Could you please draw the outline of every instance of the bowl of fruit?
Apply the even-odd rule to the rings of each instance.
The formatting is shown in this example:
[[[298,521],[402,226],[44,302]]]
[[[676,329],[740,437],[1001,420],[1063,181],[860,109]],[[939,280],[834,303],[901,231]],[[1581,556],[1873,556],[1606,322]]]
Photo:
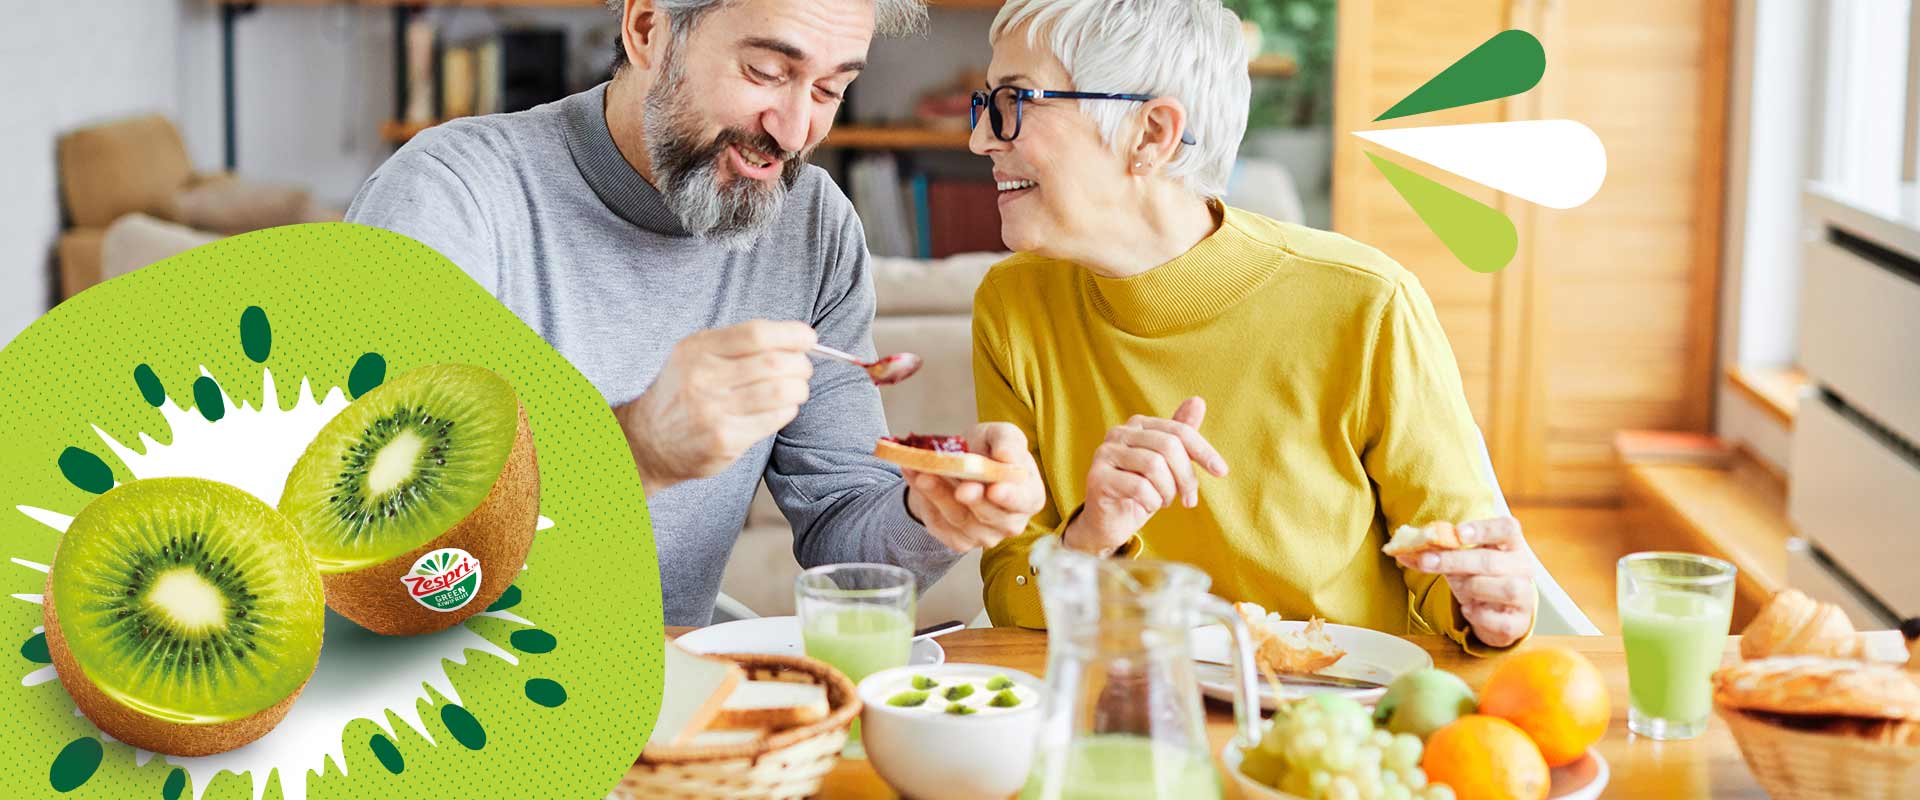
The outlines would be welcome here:
[[[1598,797],[1610,778],[1605,760],[1591,747],[1605,734],[1611,707],[1598,671],[1583,656],[1566,649],[1544,648],[1507,656],[1496,666],[1478,695],[1455,675],[1431,667],[1399,676],[1372,710],[1344,697],[1323,694],[1289,702],[1277,710],[1258,743],[1230,742],[1220,756],[1245,797],[1269,800],[1432,800],[1585,800]]]

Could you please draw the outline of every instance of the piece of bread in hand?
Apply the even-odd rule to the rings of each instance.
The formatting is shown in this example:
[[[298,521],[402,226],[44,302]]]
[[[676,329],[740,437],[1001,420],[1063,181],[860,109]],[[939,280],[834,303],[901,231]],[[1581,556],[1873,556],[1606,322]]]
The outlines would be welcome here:
[[[1016,466],[1000,462],[983,455],[964,451],[938,450],[913,446],[883,438],[875,444],[874,456],[906,469],[952,478],[990,483],[1012,480],[1019,477],[1021,471]],[[959,447],[964,448],[964,441],[954,437],[914,437],[907,437],[908,441],[932,438],[947,441],[960,441]]]
[[[762,729],[779,730],[813,723],[825,718],[830,713],[825,687],[818,684],[775,680],[752,680],[737,685],[708,725],[713,729]]]
[[[1819,602],[1796,590],[1788,589],[1775,594],[1742,632],[1740,651],[1743,659],[1756,659],[1777,656],[1801,655],[1845,659],[1863,658],[1864,648],[1860,637],[1843,611],[1833,604]]]
[[[1314,617],[1301,630],[1283,633],[1274,631],[1270,623],[1282,621],[1279,614],[1270,614],[1257,603],[1243,602],[1235,604],[1235,609],[1247,624],[1252,638],[1256,666],[1265,671],[1280,674],[1313,674],[1338,662],[1346,653],[1334,643],[1324,629],[1324,620]]]
[[[1404,525],[1395,531],[1391,539],[1382,549],[1385,554],[1396,557],[1436,550],[1458,550],[1467,548],[1454,525],[1444,521],[1435,521],[1419,528]]]

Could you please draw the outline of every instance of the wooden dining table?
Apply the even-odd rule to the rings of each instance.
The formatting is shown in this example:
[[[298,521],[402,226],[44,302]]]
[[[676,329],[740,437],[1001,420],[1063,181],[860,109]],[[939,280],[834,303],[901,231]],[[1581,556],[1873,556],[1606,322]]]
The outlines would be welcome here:
[[[1716,715],[1705,733],[1691,740],[1657,741],[1630,733],[1627,727],[1627,664],[1620,636],[1535,636],[1520,648],[1564,647],[1588,657],[1604,676],[1611,700],[1613,722],[1596,748],[1611,768],[1611,779],[1602,796],[1609,798],[1763,798],[1767,796],[1753,778],[1726,724]],[[1007,628],[985,628],[960,630],[939,639],[949,662],[981,663],[1022,670],[1041,677],[1045,674],[1047,641],[1044,632]],[[843,759],[825,781],[820,797],[830,800],[887,800],[897,797],[865,760]],[[1431,653],[1436,666],[1459,676],[1478,691],[1498,659],[1468,656],[1456,645],[1440,636],[1411,636],[1406,638]],[[1209,700],[1207,704],[1207,730],[1216,754],[1234,735],[1231,707]],[[1738,637],[1729,637],[1724,659],[1728,664],[1736,659]],[[1241,796],[1231,779],[1222,775],[1228,798]]]

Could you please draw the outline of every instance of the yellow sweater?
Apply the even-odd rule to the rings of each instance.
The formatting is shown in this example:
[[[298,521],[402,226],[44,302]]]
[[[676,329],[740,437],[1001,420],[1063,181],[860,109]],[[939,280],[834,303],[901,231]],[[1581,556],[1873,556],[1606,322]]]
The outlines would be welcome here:
[[[1127,550],[1135,556],[1188,562],[1207,571],[1217,595],[1302,619],[1313,616],[1394,633],[1442,633],[1479,652],[1443,578],[1401,568],[1380,550],[1392,530],[1404,524],[1481,519],[1496,513],[1495,496],[1482,477],[1483,451],[1452,353],[1428,298],[1415,277],[1377,250],[1344,237],[1228,208],[1217,231],[1175,260],[1128,279],[1106,279],[1070,263],[1020,254],[992,268],[975,296],[973,363],[979,418],[1018,424],[1032,444],[1050,499],[1025,532],[989,550],[982,563],[986,607],[995,624],[1044,627],[1039,591],[1027,558],[1037,536],[1056,535],[1081,504],[1092,455],[1108,430],[1136,413],[1168,418],[1186,396],[1203,396],[1208,409],[1200,431],[1230,464],[1227,478],[1203,477],[1198,508],[1170,507],[1155,514]]]

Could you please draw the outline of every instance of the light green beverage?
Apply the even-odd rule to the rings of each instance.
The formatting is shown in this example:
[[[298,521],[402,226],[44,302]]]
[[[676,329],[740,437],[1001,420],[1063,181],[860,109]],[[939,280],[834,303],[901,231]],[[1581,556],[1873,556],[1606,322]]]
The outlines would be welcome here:
[[[807,655],[826,662],[847,675],[856,685],[867,676],[879,671],[908,664],[911,645],[911,622],[905,614],[893,608],[877,606],[848,606],[843,608],[817,610],[809,615],[803,627],[804,648]]]
[[[840,608],[816,607],[807,615],[803,625],[803,641],[806,654],[829,664],[842,672],[856,685],[869,675],[883,670],[906,665],[911,657],[912,622],[905,613],[892,607],[869,605],[848,605]],[[857,719],[850,730],[850,742],[859,741],[859,725]]]
[[[1712,711],[1710,675],[1719,666],[1729,629],[1731,600],[1687,590],[1647,588],[1621,602],[1620,613],[1623,638],[1628,664],[1631,711],[1640,718],[1656,720],[1682,731],[1704,726]]]
[[[1221,788],[1211,759],[1188,749],[1165,744],[1157,744],[1145,737],[1125,734],[1102,734],[1076,739],[1068,749],[1065,766],[1054,775],[1056,765],[1043,760],[1035,765],[1019,800],[1184,800],[1188,798],[1220,798]]]

